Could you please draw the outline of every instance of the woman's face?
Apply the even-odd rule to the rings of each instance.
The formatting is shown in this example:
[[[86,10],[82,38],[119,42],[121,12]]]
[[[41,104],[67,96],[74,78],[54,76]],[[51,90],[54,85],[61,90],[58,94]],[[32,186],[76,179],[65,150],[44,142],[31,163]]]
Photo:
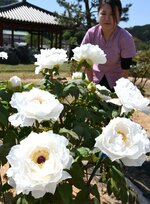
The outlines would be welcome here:
[[[99,22],[102,27],[103,30],[114,30],[114,29],[117,25],[119,21],[120,17],[119,16],[119,12],[117,6],[115,11],[116,13],[116,20],[115,19],[112,12],[111,6],[108,4],[106,4],[102,6],[99,12],[99,17],[100,21]],[[117,20],[117,22],[115,21]]]

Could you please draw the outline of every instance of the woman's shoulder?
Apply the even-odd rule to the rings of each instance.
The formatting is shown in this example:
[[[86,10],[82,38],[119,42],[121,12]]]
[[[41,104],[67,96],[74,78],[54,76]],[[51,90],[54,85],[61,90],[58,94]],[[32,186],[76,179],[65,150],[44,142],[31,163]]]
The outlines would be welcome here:
[[[124,39],[128,38],[126,39],[131,38],[132,38],[132,37],[131,33],[128,33],[130,32],[125,29],[118,26],[118,32],[121,38],[126,38]]]
[[[101,29],[99,24],[97,25],[96,25],[88,29],[82,41],[82,44],[89,43],[94,44],[96,39],[98,38],[99,34]]]

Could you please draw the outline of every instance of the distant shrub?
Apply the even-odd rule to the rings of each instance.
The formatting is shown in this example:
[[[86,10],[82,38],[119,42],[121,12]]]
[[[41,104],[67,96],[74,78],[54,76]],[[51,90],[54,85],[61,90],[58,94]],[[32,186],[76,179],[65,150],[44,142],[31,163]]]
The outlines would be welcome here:
[[[130,72],[131,76],[135,79],[133,81],[135,85],[136,83],[137,85],[142,92],[143,92],[144,89],[147,82],[150,78],[150,50],[146,50],[148,51],[139,51],[135,57],[134,60],[134,65],[131,67]]]
[[[34,56],[34,55],[38,53],[38,51],[36,50],[32,50],[32,49],[27,46],[29,45],[19,45],[14,48],[8,47],[7,46],[3,47],[0,48],[0,51],[4,51],[8,53],[8,57],[7,61],[6,59],[0,59],[0,63],[3,64],[17,65],[18,64],[31,64],[35,62],[36,60]]]

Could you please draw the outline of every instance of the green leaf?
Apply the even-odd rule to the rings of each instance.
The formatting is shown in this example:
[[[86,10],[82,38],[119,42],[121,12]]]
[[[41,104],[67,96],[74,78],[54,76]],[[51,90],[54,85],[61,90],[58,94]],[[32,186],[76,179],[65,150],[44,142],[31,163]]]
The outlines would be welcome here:
[[[93,133],[87,123],[86,125],[83,121],[81,124],[81,122],[79,123],[79,122],[75,125],[74,130],[80,137],[81,139],[82,137],[82,146],[86,147],[91,148],[94,146],[95,142],[95,137],[93,137],[92,133]]]
[[[73,163],[71,168],[69,172],[72,177],[72,181],[75,186],[76,187],[80,189],[84,188],[86,184],[85,183],[83,179],[84,175],[84,171],[82,167],[82,166],[81,162],[80,165],[78,160],[77,162],[75,162]]]
[[[119,191],[118,187],[117,189],[117,184],[113,178],[110,178],[110,183],[111,191],[114,192],[115,196]]]
[[[0,99],[1,97],[3,101],[10,101],[12,95],[13,94],[6,91],[8,90],[4,89],[0,89]]]
[[[65,95],[71,95],[71,96],[76,98],[74,99],[78,99],[79,95],[79,93],[80,93],[78,88],[76,84],[74,83],[68,83],[66,87],[65,87],[63,91]]]
[[[6,143],[10,144],[10,146],[16,145],[16,140],[18,136],[17,134],[16,136],[15,130],[14,132],[11,128],[10,131],[8,128],[7,130],[4,137],[3,142],[5,145]]]
[[[100,204],[100,195],[98,190],[98,186],[96,184],[91,187],[90,192],[93,193],[91,194],[95,196],[94,203],[96,204]]]
[[[6,165],[7,161],[6,157],[8,154],[10,150],[10,145],[9,144],[5,144],[1,146],[0,147],[0,164],[4,165],[5,163]]]
[[[107,189],[108,195],[111,195],[113,191],[111,187],[111,185],[110,178],[107,183]]]
[[[118,111],[117,110],[113,110],[112,113],[112,118],[114,118],[118,116]]]
[[[72,197],[72,186],[68,183],[64,183],[58,187],[58,190],[64,204],[71,204],[73,202]]]
[[[80,203],[85,204],[91,204],[91,202],[89,198],[89,190],[87,186],[86,186],[80,191],[79,191],[75,200],[75,203],[78,204],[82,204]]]
[[[55,85],[53,89],[55,95],[59,96],[58,97],[62,95],[63,91],[63,87],[62,84],[57,81],[55,81]]]
[[[84,158],[91,156],[90,155],[90,149],[85,147],[81,147],[77,149],[77,151],[80,155],[81,156]]]
[[[1,123],[5,126],[7,126],[8,120],[8,111],[0,102],[0,123]]]
[[[91,150],[89,151],[93,154],[99,154],[100,152],[99,148],[98,147],[95,147]]]
[[[120,195],[122,202],[122,204],[126,204],[128,200],[128,194],[127,189],[124,185],[122,186],[121,187],[120,191]],[[132,203],[134,203],[133,201]],[[135,197],[134,196],[134,198],[135,198]]]
[[[29,204],[25,197],[21,197],[17,200],[16,204]]]
[[[130,190],[128,190],[128,195],[129,193],[128,198],[128,200],[129,204],[138,203],[137,200],[137,196],[134,191]]]
[[[101,202],[96,198],[94,198],[93,203],[94,204],[100,204]]]
[[[32,89],[34,86],[34,84],[30,83],[28,83],[24,85],[23,88],[24,90],[28,90],[28,91]]]
[[[76,140],[79,140],[79,137],[74,131],[66,129],[67,128],[62,128],[59,130],[59,134],[68,134],[73,138]]]
[[[123,180],[122,179],[124,180],[124,176],[122,172],[113,165],[112,165],[110,169],[111,176],[114,178],[116,179],[114,180],[121,180],[119,179]]]
[[[6,190],[7,192],[11,189],[13,188],[7,183],[4,184],[0,182],[0,198],[3,198],[1,197],[5,196]],[[3,201],[1,199],[0,199],[0,201]],[[1,202],[0,202],[0,203],[1,203]]]

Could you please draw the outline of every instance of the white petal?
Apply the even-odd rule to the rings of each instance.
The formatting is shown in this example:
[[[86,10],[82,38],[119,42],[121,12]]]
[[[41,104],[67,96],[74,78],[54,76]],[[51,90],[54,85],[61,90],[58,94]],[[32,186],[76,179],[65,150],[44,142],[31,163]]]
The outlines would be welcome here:
[[[8,119],[12,126],[13,125],[15,127],[19,126],[23,127],[24,126],[32,126],[35,121],[36,120],[32,119],[28,118],[29,119],[25,118],[25,116],[18,114],[20,113],[15,113],[17,114],[14,114],[10,116],[9,117]]]
[[[116,105],[121,106],[122,105],[119,99],[117,98],[112,98],[114,99],[107,100],[107,102],[112,103]]]
[[[127,158],[126,157],[121,159],[124,164],[124,165],[129,166],[142,166],[142,165],[146,160],[146,156],[145,155],[141,155],[138,159],[134,160]]]
[[[35,73],[35,74],[39,74],[40,72],[43,68],[39,66],[37,68],[36,66]]]
[[[46,194],[45,193],[44,191],[34,190],[32,192],[32,196],[37,199],[42,197]]]

